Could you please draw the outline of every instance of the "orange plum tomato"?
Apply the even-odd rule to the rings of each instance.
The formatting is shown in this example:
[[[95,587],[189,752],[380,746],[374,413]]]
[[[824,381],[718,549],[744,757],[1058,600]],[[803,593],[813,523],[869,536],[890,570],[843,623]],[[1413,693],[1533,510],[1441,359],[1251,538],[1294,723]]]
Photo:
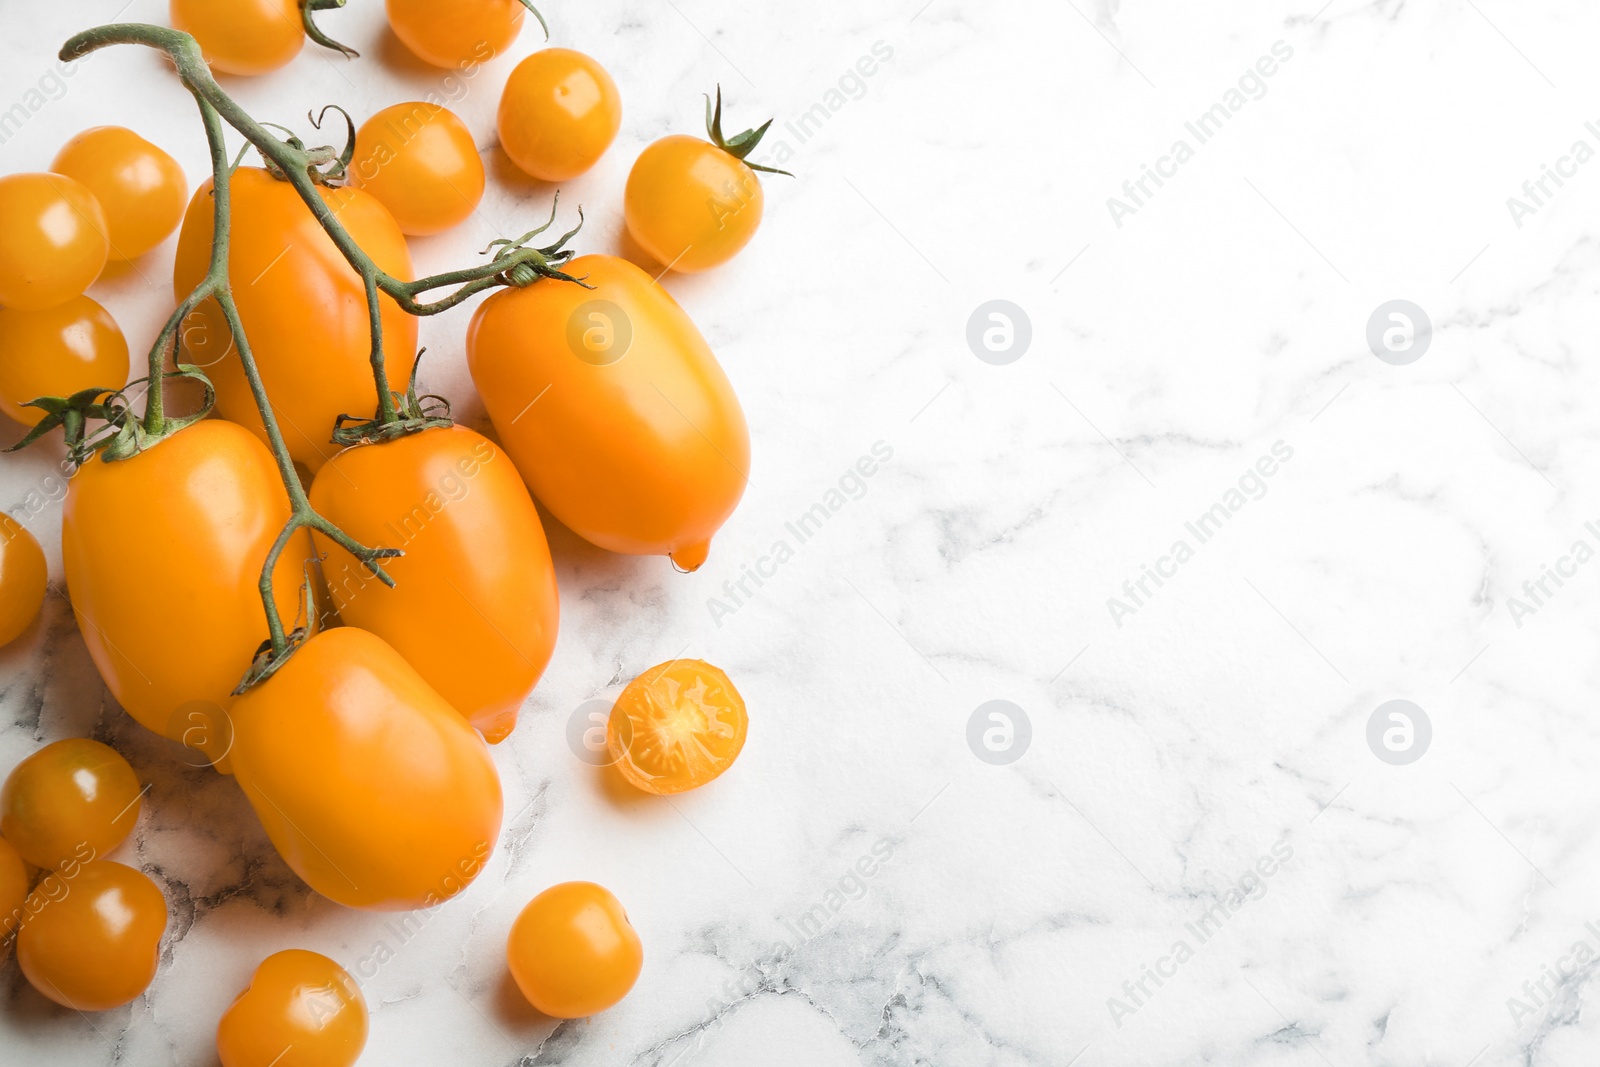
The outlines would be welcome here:
[[[82,1012],[105,1011],[133,1001],[148,987],[157,969],[160,941],[168,921],[165,897],[155,883],[139,870],[108,860],[92,860],[48,874],[29,897],[15,947],[23,975],[37,991],[57,1003]]]
[[[487,177],[469,129],[453,112],[432,103],[410,102],[387,107],[367,120],[357,132],[356,151],[350,170],[352,183],[381,201],[406,235],[434,235],[457,225],[470,216],[482,199]]]
[[[652,143],[639,155],[629,175],[623,196],[627,229],[640,246],[660,263],[684,274],[702,271],[724,264],[748,244],[760,224],[764,209],[764,193],[755,172],[739,158],[698,137],[674,134]]]
[[[26,913],[24,905],[29,894],[29,879],[27,867],[17,850],[4,838],[0,838],[0,960],[9,948],[11,934],[17,927]]]
[[[153,249],[177,229],[188,200],[188,183],[182,168],[173,157],[134,132],[119,126],[101,126],[86,130],[69,140],[55,157],[50,170],[77,179],[95,195],[105,215],[112,260],[132,260]]]
[[[0,787],[0,832],[32,866],[54,870],[73,857],[107,854],[124,841],[138,820],[142,790],[134,770],[117,751],[88,738],[70,738],[53,742],[19,762]]]
[[[120,706],[147,728],[203,751],[214,763],[227,753],[228,733],[225,709],[268,631],[258,587],[263,561],[291,513],[273,457],[247,429],[212,418],[188,427],[130,458],[110,463],[98,458],[83,465],[71,479],[63,508],[62,548],[67,582],[81,634],[103,679]],[[274,598],[285,621],[297,618],[306,561],[313,555],[309,537],[301,530],[284,550],[274,573]]]
[[[616,84],[603,67],[584,53],[562,48],[546,48],[523,59],[512,72],[503,90],[498,111],[498,133],[503,150],[520,169],[539,180],[554,182],[570,180],[593,167],[613,141],[621,124],[621,100]]]
[[[355,557],[320,534],[314,535],[335,605],[343,622],[379,635],[491,743],[498,743],[514,728],[519,709],[549,662],[557,634],[558,600],[553,566],[538,512],[513,463],[488,439],[461,426],[433,428],[386,442],[356,446],[337,454],[317,476],[309,493],[313,508],[359,542],[403,549],[404,555],[383,563],[396,583],[391,589],[375,579]]]
[[[234,726],[233,772],[279,854],[312,889],[346,907],[400,911],[437,905],[464,889],[485,866],[503,818],[501,784],[485,743],[457,712],[383,639],[364,630],[345,625],[313,635],[271,676],[237,698],[230,712]]]
[[[23,173],[0,177],[0,305],[25,310],[39,310],[54,307],[82,294],[101,275],[110,254],[106,216],[94,194],[79,181],[61,174]]]
[[[316,952],[291,948],[270,955],[256,968],[249,985],[224,1012],[217,1029],[217,1050],[223,1067],[352,1067],[359,1058],[368,1038],[369,1016],[366,1001],[354,979],[334,961]]]
[[[723,370],[694,324],[669,294],[633,263],[607,255],[588,255],[562,268],[594,288],[551,279],[494,294],[477,309],[467,335],[467,364],[501,440],[534,495],[563,523],[593,544],[621,554],[669,554],[680,568],[692,571],[705,561],[711,538],[731,514],[745,490],[750,462],[749,434],[742,409]]]
[[[520,991],[538,1011],[555,1018],[582,1018],[602,1012],[622,1000],[635,984],[643,965],[642,943],[616,896],[597,884],[577,881],[557,884],[535,896],[517,916],[507,942],[508,967]]]
[[[337,449],[330,437],[339,414],[371,415],[378,406],[370,363],[371,342],[364,284],[293,188],[262,169],[240,167],[232,177],[229,271],[243,327],[291,455],[314,473]],[[184,324],[182,335],[187,360],[203,368],[217,389],[217,412],[265,437],[265,432],[221,309],[209,299]],[[318,187],[318,193],[354,240],[383,270],[402,280],[412,280],[412,262],[403,234],[383,204],[362,189]],[[194,195],[181,228],[173,284],[181,300],[204,278],[209,261],[213,231],[212,183],[208,179]],[[417,322],[385,294],[379,298],[386,352],[402,354],[388,361],[389,387],[402,395],[409,380],[409,361],[403,354],[416,350]]]
[[[88,296],[80,295],[52,308],[32,311],[0,307],[0,412],[25,425],[35,425],[46,415],[42,409],[23,406],[30,401],[45,396],[64,397],[91,386],[118,390],[126,383],[129,371],[129,349],[121,329],[106,309]]]
[[[391,29],[404,45],[422,61],[438,67],[466,71],[503,53],[517,38],[528,10],[520,0],[385,0]]]
[[[173,27],[191,35],[196,39],[208,64],[217,72],[247,76],[260,75],[285,66],[297,56],[306,39],[299,0],[171,0],[169,13]]]
[[[607,725],[607,749],[621,775],[636,788],[655,794],[676,794],[702,785],[720,776],[736,760],[747,738],[748,718],[743,699],[724,671],[704,661],[679,659],[653,666],[628,684],[613,706]]]
[[[0,646],[8,644],[22,634],[39,614],[48,589],[48,570],[42,548],[32,534],[8,514],[0,513]]]

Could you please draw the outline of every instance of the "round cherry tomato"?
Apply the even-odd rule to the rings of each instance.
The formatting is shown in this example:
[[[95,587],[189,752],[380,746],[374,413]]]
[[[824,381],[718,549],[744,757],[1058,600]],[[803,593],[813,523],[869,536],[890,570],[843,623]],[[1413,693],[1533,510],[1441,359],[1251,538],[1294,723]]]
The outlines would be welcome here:
[[[150,878],[138,870],[112,861],[96,860],[49,874],[34,890],[26,905],[26,912],[17,941],[17,958],[25,977],[37,991],[59,1004],[84,1012],[109,1010],[134,1000],[148,987],[157,969],[160,940],[167,924],[167,907],[162,892]]]
[[[617,898],[603,887],[589,882],[566,882],[547,888],[526,905],[512,926],[507,945],[508,966],[518,987],[534,1008],[553,1018],[582,1018],[598,1013],[618,1003],[633,988],[643,966],[642,943]]]
[[[674,299],[637,266],[616,257],[589,254],[563,268],[595,288],[550,279],[496,293],[478,307],[467,340],[468,366],[502,442],[536,497],[573,531],[609,551],[634,554],[669,554],[682,569],[693,570],[705,561],[710,539],[736,507],[747,483],[749,434],[737,397],[706,342]]]
[[[232,175],[229,271],[241,319],[291,455],[314,473],[337,449],[330,437],[339,414],[371,415],[378,406],[370,365],[371,338],[364,285],[292,187],[258,168],[240,168]],[[216,387],[219,414],[266,436],[221,310],[209,299],[187,321],[182,334],[189,361],[204,368]],[[404,281],[412,278],[412,261],[403,235],[383,204],[362,189],[318,187],[318,192],[357,244],[383,269]],[[209,179],[193,197],[180,234],[173,281],[180,300],[202,280],[208,267],[214,227]],[[390,389],[403,394],[409,381],[409,353],[416,350],[417,322],[385,294],[380,300],[386,351],[398,355],[388,361]]]
[[[9,514],[0,513],[0,645],[8,644],[22,634],[39,614],[48,589],[48,573],[46,560],[39,542]]]
[[[9,947],[9,936],[19,925],[25,914],[25,905],[28,895],[28,872],[25,863],[14,847],[5,838],[0,838],[0,959]]]
[[[117,390],[126,383],[129,371],[128,345],[119,326],[109,313],[91,297],[80,295],[52,308],[30,311],[0,307],[0,410],[23,425],[34,426],[45,414],[41,409],[22,406],[43,396],[66,396],[91,386]]]
[[[48,745],[19,762],[0,787],[0,833],[34,866],[53,870],[71,858],[87,854],[98,856],[110,852],[125,840],[138,819],[142,789],[132,768],[117,751],[88,738],[68,738]]]
[[[26,173],[0,177],[0,305],[31,311],[54,307],[82,294],[100,275],[109,257],[108,227],[104,213],[93,193],[79,181],[60,174]]]
[[[488,61],[501,54],[517,39],[528,10],[520,0],[386,0],[389,23],[396,36],[420,59],[437,67],[466,70]]]
[[[262,564],[291,511],[270,452],[251,433],[232,423],[210,419],[191,425],[136,456],[114,462],[94,459],[72,477],[63,508],[62,546],[67,584],[81,633],[105,683],[120,705],[147,728],[203,751],[214,762],[225,756],[229,739],[222,715],[268,631],[258,586]],[[299,615],[305,564],[312,554],[310,539],[302,530],[282,553],[274,575],[275,600],[287,625]]]
[[[405,234],[430,235],[452,228],[470,216],[482,199],[487,176],[469,129],[452,111],[431,103],[412,102],[387,107],[367,120],[357,132],[356,152],[350,170],[352,182],[382,202]]]
[[[260,75],[285,66],[297,56],[305,40],[300,0],[170,0],[170,16],[173,27],[196,38],[206,60],[216,71],[237,75]]]
[[[319,535],[315,537],[333,599],[343,621],[384,637],[490,744],[500,742],[515,726],[518,711],[550,660],[557,632],[558,598],[553,566],[537,510],[514,465],[492,442],[469,429],[456,426],[426,430],[388,442],[352,447],[340,453],[317,475],[309,496],[316,510],[359,542],[402,548],[405,554],[384,564],[396,583],[392,589],[377,581],[353,555]]]
[[[325,630],[309,639],[272,676],[237,698],[230,713],[234,724],[233,772],[278,851],[294,871],[316,891],[344,906],[382,910],[429,908],[459,893],[483,868],[496,841],[502,816],[502,794],[498,776],[485,743],[398,653],[379,637],[353,626]]]
[[[621,99],[615,82],[600,64],[584,53],[562,48],[546,48],[523,59],[512,72],[503,91],[498,110],[499,139],[505,152],[520,169],[542,181],[565,181],[584,173],[599,160],[616,136],[621,124]]]
[[[686,135],[672,135],[654,142],[641,153],[631,170],[625,189],[625,218],[630,234],[654,259],[676,271],[690,273],[707,270],[731,259],[751,240],[763,216],[764,193],[755,173],[744,161],[704,140]]]
[[[77,179],[93,193],[105,214],[111,260],[132,260],[154,248],[175,231],[183,216],[188,197],[187,177],[175,159],[131,130],[113,125],[88,129],[69,140],[56,156],[50,170]]]
[[[367,1042],[369,1025],[368,1008],[358,985],[342,967],[328,957],[307,950],[293,949],[273,953],[256,968],[249,985],[233,1002],[219,1021],[216,1046],[223,1067],[353,1067]]]
[[[675,794],[700,786],[720,776],[736,760],[747,738],[748,718],[744,701],[723,670],[701,660],[676,659],[655,666],[632,680],[615,702],[607,724],[607,750],[624,779],[639,789],[656,794]]]

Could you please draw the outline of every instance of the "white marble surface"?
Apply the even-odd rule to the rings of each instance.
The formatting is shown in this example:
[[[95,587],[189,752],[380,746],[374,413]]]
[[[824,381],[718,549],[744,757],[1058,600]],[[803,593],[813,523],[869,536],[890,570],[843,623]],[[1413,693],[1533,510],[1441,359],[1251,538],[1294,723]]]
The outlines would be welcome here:
[[[716,0],[550,3],[555,40],[601,58],[626,96],[623,134],[596,170],[562,190],[590,214],[582,248],[624,251],[619,198],[632,157],[657,135],[698,129],[701,93],[721,81],[738,126],[774,113],[798,179],[768,179],[769,217],[752,248],[725,270],[665,282],[701,325],[739,389],[754,431],[753,485],[701,573],[682,577],[661,560],[610,557],[554,530],[564,621],[554,662],[498,759],[507,790],[507,829],[486,875],[404,941],[382,916],[346,912],[309,894],[273,853],[236,790],[141,732],[105,697],[62,600],[0,658],[0,767],[59,736],[88,733],[115,743],[154,786],[135,839],[119,855],[163,882],[173,914],[158,980],[135,1004],[91,1019],[48,1005],[7,964],[0,972],[0,1063],[205,1064],[217,1016],[263,954],[289,945],[323,950],[360,974],[374,1014],[365,1064],[778,1065],[1576,1065],[1596,1062],[1595,963],[1572,967],[1575,944],[1600,953],[1600,726],[1595,713],[1600,565],[1582,565],[1530,615],[1512,604],[1598,520],[1600,160],[1580,165],[1519,225],[1506,201],[1583,141],[1598,149],[1600,11],[1580,0],[1162,3],[1123,0],[742,4]],[[0,150],[0,170],[40,169],[79,127],[114,122],[140,129],[202,175],[204,142],[183,93],[154,57],[123,48],[55,83],[51,53],[71,31],[112,18],[161,21],[160,0],[8,3],[0,36],[0,107],[43,85],[45,103]],[[733,773],[671,803],[618,794],[567,749],[569,714],[650,664],[686,652],[726,666],[752,707],[750,742]],[[285,73],[231,87],[257,116],[292,123],[328,101],[360,113],[433,91],[475,130],[497,182],[480,215],[456,234],[415,243],[420,267],[454,266],[545,212],[550,188],[515,179],[494,142],[493,112],[509,58],[456,87],[406,57],[370,0],[324,21],[367,54],[354,64],[308,51]],[[519,906],[547,884],[576,877],[604,882],[622,898],[646,942],[646,967],[630,998],[594,1020],[558,1025],[521,1005],[505,974],[502,940]],[[894,456],[735,613],[715,620],[708,604],[880,440]],[[95,290],[141,348],[170,306],[170,243]],[[1364,337],[1373,309],[1397,297],[1421,304],[1437,328],[1422,359],[1400,367],[1375,359]],[[422,326],[435,362],[424,378],[474,427],[486,423],[462,365],[465,311]],[[967,316],[994,297],[1027,310],[1033,344],[1016,363],[990,366],[968,350]],[[1381,763],[1365,741],[1373,709],[1401,697],[1427,710],[1434,740],[1412,765]],[[973,709],[1000,698],[1026,709],[1033,739],[1019,761],[990,766],[965,741]],[[1185,530],[1280,441],[1293,453],[1204,545]],[[1186,129],[1277,45],[1290,54],[1204,145]],[[1106,202],[1184,139],[1194,151],[1135,212],[1115,220]],[[1188,929],[1275,848],[1289,855],[1204,943]],[[50,448],[4,460],[0,504],[15,508],[52,470]],[[1157,563],[1175,576],[1119,619],[1106,603]],[[29,518],[59,573],[57,503]],[[829,117],[805,142],[782,128],[819,102]],[[847,74],[876,45],[893,56],[858,85]],[[889,855],[858,883],[849,873],[875,847]],[[1195,551],[1180,566],[1160,561],[1181,538]]]

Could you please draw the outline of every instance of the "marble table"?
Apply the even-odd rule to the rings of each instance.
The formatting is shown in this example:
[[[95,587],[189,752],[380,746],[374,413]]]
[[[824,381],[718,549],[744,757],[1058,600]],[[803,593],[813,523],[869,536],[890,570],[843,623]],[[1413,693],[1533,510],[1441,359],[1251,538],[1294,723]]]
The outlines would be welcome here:
[[[1600,1049],[1594,982],[1600,945],[1599,563],[1600,379],[1600,115],[1599,10],[1578,0],[1305,0],[1186,4],[1113,0],[744,4],[715,0],[546,3],[555,42],[591,52],[614,73],[627,103],[622,135],[599,166],[561,191],[588,213],[581,247],[632,254],[619,211],[628,166],[649,140],[701,127],[702,95],[721,83],[733,129],[776,115],[770,150],[797,178],[769,177],[765,227],[741,259],[714,273],[663,280],[717,350],[751,417],[755,462],[747,495],[698,574],[595,550],[551,522],[564,619],[553,663],[496,758],[508,795],[504,834],[484,876],[448,906],[407,918],[346,911],[311,894],[273,852],[236,788],[130,722],[99,684],[63,598],[0,657],[0,769],[54,738],[87,734],[117,746],[151,787],[136,834],[115,856],[155,877],[172,905],[160,972],[144,998],[92,1019],[48,1004],[6,963],[0,971],[0,1064],[211,1064],[215,1020],[263,955],[293,945],[328,953],[357,975],[373,1012],[365,1064],[1125,1066],[1592,1065]],[[164,21],[159,0],[6,4],[0,44],[0,168],[42,170],[64,138],[91,124],[130,125],[204,174],[204,140],[185,94],[154,55],[119,48],[60,72],[53,51],[73,31],[108,20]],[[538,33],[467,80],[422,67],[389,35],[377,0],[356,0],[323,22],[365,54],[354,63],[309,49],[286,71],[228,86],[254,114],[304,129],[307,110],[339,102],[359,117],[387,103],[432,96],[472,127],[493,177],[481,214],[452,234],[413,242],[420,269],[446,269],[543,218],[553,188],[516,176],[493,133],[499,85]],[[644,667],[683,653],[724,665],[751,706],[750,743],[715,786],[665,802],[620,790],[567,742],[574,722]],[[520,905],[548,884],[581,877],[615,890],[644,938],[647,963],[631,996],[595,1019],[558,1024],[525,1006],[506,976],[503,939]],[[0,463],[0,502],[40,536],[59,582],[60,449],[46,445]],[[171,241],[94,289],[142,349],[171,305]],[[488,428],[463,364],[464,311],[423,323],[426,387],[451,397],[464,424]]]

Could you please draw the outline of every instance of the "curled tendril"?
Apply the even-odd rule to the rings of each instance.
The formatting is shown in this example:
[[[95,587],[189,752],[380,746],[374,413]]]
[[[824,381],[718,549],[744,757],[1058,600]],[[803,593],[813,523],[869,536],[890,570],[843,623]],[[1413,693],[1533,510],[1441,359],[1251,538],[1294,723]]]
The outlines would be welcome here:
[[[437,394],[417,394],[417,384],[421,361],[426,349],[417,352],[406,394],[392,394],[398,419],[386,422],[378,414],[367,420],[346,414],[338,415],[332,435],[333,443],[347,446],[391,440],[430,428],[445,428],[453,425],[449,400]]]
[[[347,127],[347,137],[345,146],[335,161],[323,173],[323,180],[327,185],[345,179],[356,148],[356,125],[348,112],[338,105],[330,104],[317,113],[308,112],[308,119],[313,128],[321,130],[323,121],[330,110],[338,112],[345,120]]]

